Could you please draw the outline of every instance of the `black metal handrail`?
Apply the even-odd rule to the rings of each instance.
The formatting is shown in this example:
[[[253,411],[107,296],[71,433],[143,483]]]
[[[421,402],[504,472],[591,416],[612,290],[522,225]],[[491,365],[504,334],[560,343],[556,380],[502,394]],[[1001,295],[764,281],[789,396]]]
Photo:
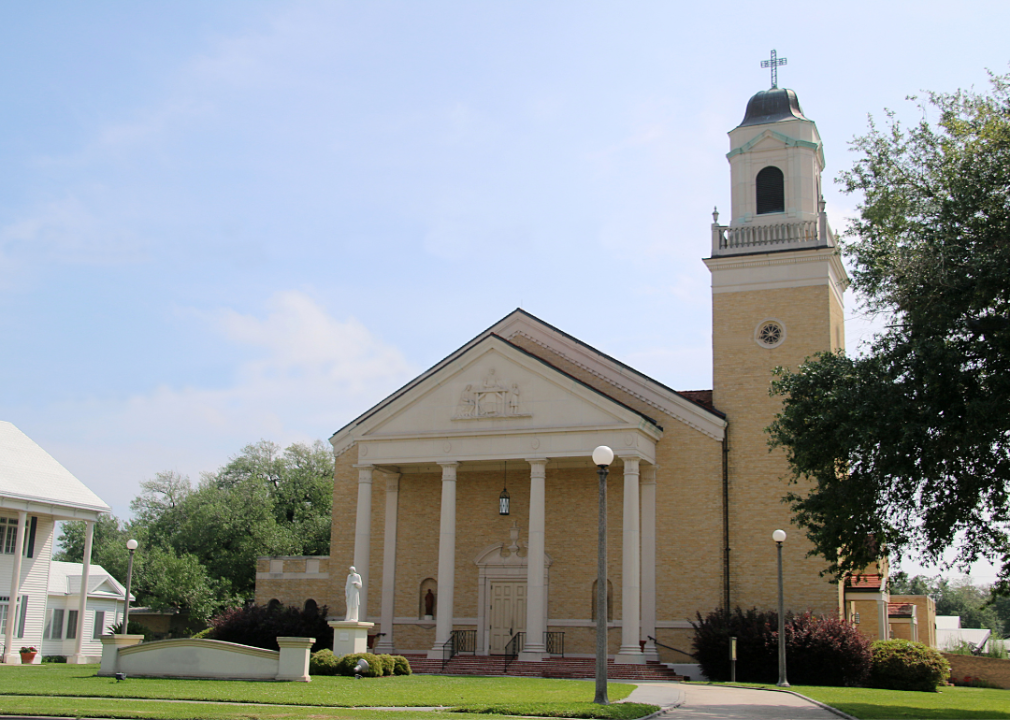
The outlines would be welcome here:
[[[443,655],[442,669],[444,670],[449,662],[458,654],[463,653],[467,653],[476,654],[476,630],[455,630],[450,633],[449,639],[442,645]]]
[[[544,633],[545,643],[545,648],[548,655],[559,655],[564,658],[564,639],[565,633],[562,631],[547,631]]]
[[[652,641],[657,645],[680,653],[687,656],[697,660],[697,657],[693,654],[668,645],[666,645],[658,641],[655,637],[647,636],[648,639]]]
[[[526,631],[521,631],[516,633],[505,647],[505,656],[506,658],[503,672],[507,672],[509,666],[518,656],[524,649]]]

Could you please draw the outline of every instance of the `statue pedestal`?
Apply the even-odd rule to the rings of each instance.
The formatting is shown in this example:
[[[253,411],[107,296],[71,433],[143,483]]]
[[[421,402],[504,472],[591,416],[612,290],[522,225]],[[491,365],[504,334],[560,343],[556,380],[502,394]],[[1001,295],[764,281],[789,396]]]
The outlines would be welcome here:
[[[334,655],[338,656],[368,652],[367,641],[369,632],[374,626],[373,622],[345,621],[329,621],[328,625],[334,630],[333,651]]]

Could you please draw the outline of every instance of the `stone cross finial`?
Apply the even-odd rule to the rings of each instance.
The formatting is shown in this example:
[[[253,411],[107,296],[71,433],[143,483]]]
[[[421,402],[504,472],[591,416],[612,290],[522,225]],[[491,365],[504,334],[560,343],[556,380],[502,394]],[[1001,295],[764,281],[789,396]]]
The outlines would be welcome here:
[[[771,49],[770,59],[761,62],[761,68],[770,68],[771,74],[771,88],[775,90],[778,86],[777,81],[777,67],[788,63],[786,58],[777,58],[777,53],[775,49]]]

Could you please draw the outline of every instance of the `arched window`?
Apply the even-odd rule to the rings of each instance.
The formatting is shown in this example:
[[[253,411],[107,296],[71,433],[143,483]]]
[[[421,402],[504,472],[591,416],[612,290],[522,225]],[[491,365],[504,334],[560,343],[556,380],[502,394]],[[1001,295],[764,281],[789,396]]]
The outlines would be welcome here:
[[[784,177],[782,172],[779,168],[772,166],[764,167],[756,176],[756,188],[757,214],[762,214],[778,212],[784,212]]]
[[[607,582],[607,618],[608,622],[613,621],[614,614],[613,599],[613,583],[608,579]],[[594,622],[597,617],[597,595],[598,581],[594,580],[592,584],[592,604],[591,617]]]

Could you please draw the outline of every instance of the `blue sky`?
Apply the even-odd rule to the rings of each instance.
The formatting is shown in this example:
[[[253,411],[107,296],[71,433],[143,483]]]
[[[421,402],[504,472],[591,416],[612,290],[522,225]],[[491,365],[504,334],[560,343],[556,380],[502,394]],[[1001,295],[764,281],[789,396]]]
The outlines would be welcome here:
[[[14,422],[124,515],[140,481],[170,468],[196,477],[261,437],[283,444],[325,438],[358,413],[519,305],[677,389],[710,387],[709,277],[704,265],[713,205],[728,210],[727,132],[740,121],[748,97],[769,84],[759,64],[773,47],[787,60],[779,84],[794,89],[825,141],[829,180],[850,163],[846,143],[887,106],[915,121],[909,93],[986,85],[985,68],[1006,71],[1010,4],[999,2],[700,3],[650,2],[217,2],[8,2],[0,10],[0,338],[0,418]],[[856,201],[824,183],[833,227],[841,230]],[[849,346],[853,351],[869,327],[850,298]]]

